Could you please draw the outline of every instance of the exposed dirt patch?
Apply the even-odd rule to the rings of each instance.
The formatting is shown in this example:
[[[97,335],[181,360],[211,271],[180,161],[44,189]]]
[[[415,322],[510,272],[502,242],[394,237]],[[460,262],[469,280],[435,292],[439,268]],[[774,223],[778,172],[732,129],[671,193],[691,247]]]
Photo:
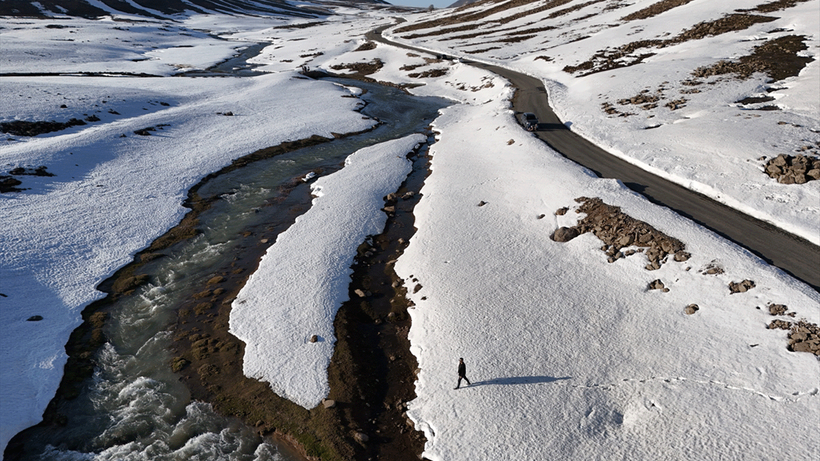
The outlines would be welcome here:
[[[618,103],[622,105],[636,105],[641,106],[642,109],[647,110],[657,107],[657,103],[663,95],[659,93],[654,94],[650,94],[649,90],[645,90],[637,95],[632,97],[619,100]]]
[[[776,17],[745,14],[731,14],[718,19],[697,24],[673,38],[664,40],[657,39],[634,41],[611,50],[607,49],[598,52],[590,59],[575,66],[566,66],[563,70],[569,73],[583,72],[580,76],[636,65],[655,54],[650,52],[635,54],[638,50],[652,48],[661,48],[676,45],[687,41],[700,39],[746,29],[755,24],[775,21]]]
[[[418,34],[413,37],[421,37],[466,30],[474,30],[484,24],[471,24],[457,28],[450,28],[443,32],[441,28],[445,26],[466,22],[474,23],[479,20],[513,8],[531,3],[531,0],[512,0],[482,11],[460,14],[456,14],[429,21],[412,24],[396,29],[396,33],[401,33],[424,29],[439,29],[428,33]],[[499,19],[492,23],[502,25],[523,17],[538,13],[561,6],[570,2],[572,0],[550,0],[536,8]]]
[[[298,24],[289,24],[277,26],[274,26],[273,29],[304,29],[312,27],[324,25],[326,23],[323,21],[319,21],[315,22],[311,22]]]
[[[447,74],[448,69],[444,68],[434,68],[436,69],[431,69],[418,73],[412,73],[408,74],[409,77],[414,78],[434,78],[443,76]]]
[[[554,241],[567,241],[582,233],[591,232],[605,244],[601,248],[607,255],[610,263],[624,257],[643,252],[649,261],[645,268],[649,270],[658,270],[671,254],[675,261],[681,262],[690,259],[690,254],[686,252],[684,243],[659,231],[647,223],[635,219],[623,213],[619,207],[606,204],[599,198],[580,197],[575,201],[581,204],[576,209],[576,213],[586,213],[576,226],[569,228],[563,227],[556,230],[551,237]]]
[[[734,74],[737,78],[746,79],[756,72],[762,72],[769,76],[772,81],[778,81],[790,77],[798,75],[807,64],[813,61],[813,58],[797,55],[797,53],[808,48],[805,44],[805,36],[790,35],[770,40],[761,45],[756,47],[750,55],[742,57],[736,61],[730,61],[722,60],[711,66],[698,68],[691,74],[695,77],[702,78],[719,75]]]
[[[17,192],[22,191],[26,189],[16,187],[22,184],[21,181],[11,176],[4,175],[0,175],[0,193]]]
[[[6,133],[17,136],[24,136],[31,137],[47,133],[59,131],[75,126],[80,126],[88,124],[84,120],[73,118],[66,122],[46,121],[27,121],[17,120],[9,122],[4,122],[0,123],[0,132]]]
[[[662,0],[648,7],[625,16],[620,19],[623,21],[628,21],[651,18],[674,8],[691,2],[693,0]]]
[[[331,69],[336,70],[352,70],[356,75],[363,76],[373,74],[382,68],[384,64],[378,57],[372,61],[361,63],[340,64],[331,66]]]
[[[592,0],[587,2],[582,3],[551,13],[548,17],[549,19],[553,19],[573,12],[584,8],[590,5],[602,2],[603,0]]]
[[[20,167],[14,168],[7,173],[10,175],[0,175],[0,193],[13,192],[19,192],[26,189],[15,187],[22,184],[23,182],[13,176],[30,176],[51,177],[56,176],[52,173],[48,172],[46,166],[40,166],[35,168],[30,168]]]
[[[748,11],[752,12],[769,13],[793,7],[800,3],[806,2],[811,0],[775,0],[775,1],[758,5],[753,9]]]
[[[377,46],[376,42],[368,41],[359,46],[353,51],[366,51],[375,49]]]
[[[490,48],[486,48],[475,50],[469,51],[465,51],[465,53],[470,54],[477,54],[499,49],[501,49],[501,47],[488,47]]]

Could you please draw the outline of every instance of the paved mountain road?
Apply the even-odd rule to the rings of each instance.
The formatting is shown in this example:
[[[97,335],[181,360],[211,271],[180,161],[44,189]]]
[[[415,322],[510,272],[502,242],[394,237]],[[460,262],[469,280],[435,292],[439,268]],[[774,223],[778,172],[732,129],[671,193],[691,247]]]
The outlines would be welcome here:
[[[765,260],[820,291],[820,248],[810,242],[683,187],[654,175],[612,155],[571,131],[555,114],[549,105],[547,93],[541,81],[532,77],[503,68],[476,62],[469,62],[474,66],[486,69],[508,79],[517,90],[513,102],[514,111],[535,113],[540,121],[539,130],[534,133],[552,148],[571,160],[589,169],[600,177],[620,179],[630,189],[643,195],[656,204],[665,206],[736,243]],[[429,51],[389,41],[380,35],[385,26],[369,33],[367,37],[371,40],[425,53]]]

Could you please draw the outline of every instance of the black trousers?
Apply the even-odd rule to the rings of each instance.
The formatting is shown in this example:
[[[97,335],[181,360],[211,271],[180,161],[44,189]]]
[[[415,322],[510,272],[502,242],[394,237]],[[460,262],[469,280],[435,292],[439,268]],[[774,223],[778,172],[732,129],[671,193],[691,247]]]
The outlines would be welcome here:
[[[464,375],[460,375],[458,379],[457,386],[457,388],[459,388],[462,380],[463,378],[467,383],[467,385],[471,385],[470,380]]]

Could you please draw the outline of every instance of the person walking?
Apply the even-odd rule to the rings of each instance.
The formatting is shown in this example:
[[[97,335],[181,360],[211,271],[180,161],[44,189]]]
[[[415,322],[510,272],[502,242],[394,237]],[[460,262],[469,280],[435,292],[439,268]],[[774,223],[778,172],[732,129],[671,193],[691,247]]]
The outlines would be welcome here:
[[[471,385],[470,380],[466,376],[466,366],[463,359],[464,358],[460,358],[458,368],[458,379],[457,386],[453,389],[459,389],[460,387],[461,380],[464,379],[468,386]]]

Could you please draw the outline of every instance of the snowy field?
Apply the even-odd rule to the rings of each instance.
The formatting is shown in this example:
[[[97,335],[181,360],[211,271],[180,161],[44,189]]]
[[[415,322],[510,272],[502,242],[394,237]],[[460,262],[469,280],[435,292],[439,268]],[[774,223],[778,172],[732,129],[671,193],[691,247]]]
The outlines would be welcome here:
[[[556,154],[518,125],[508,104],[512,91],[501,78],[460,63],[437,63],[389,46],[362,47],[364,32],[387,20],[380,13],[341,8],[321,26],[285,29],[286,20],[258,17],[194,16],[177,25],[158,21],[123,32],[107,20],[60,19],[71,27],[46,29],[35,20],[0,19],[5,69],[23,72],[119,72],[170,75],[220,62],[245,42],[271,42],[253,62],[270,74],[254,78],[2,77],[0,121],[84,118],[94,113],[102,120],[33,138],[11,136],[0,141],[2,168],[47,166],[53,177],[23,176],[25,192],[0,196],[2,325],[0,353],[7,370],[0,383],[0,448],[18,431],[37,422],[60,380],[67,335],[78,325],[81,308],[100,296],[94,287],[182,217],[185,192],[204,175],[253,150],[289,140],[368,128],[347,88],[293,77],[301,66],[330,69],[354,63],[382,63],[372,78],[393,83],[424,83],[412,93],[447,97],[461,103],[444,110],[434,124],[438,141],[431,147],[432,169],[415,212],[418,231],[395,268],[408,287],[422,286],[414,295],[410,338],[421,369],[408,414],[426,434],[425,456],[434,461],[472,459],[814,459],[820,454],[814,421],[820,420],[820,367],[815,356],[787,351],[787,331],[766,329],[769,303],[784,304],[800,319],[820,323],[820,294],[738,247],[663,208],[653,205],[612,180],[601,180]],[[413,137],[354,153],[344,170],[318,180],[314,207],[274,244],[234,305],[230,328],[247,342],[246,374],[264,377],[274,389],[308,408],[326,395],[326,365],[331,353],[333,312],[342,301],[356,244],[382,226],[378,200],[405,175],[403,154],[419,141]],[[774,194],[803,211],[776,215],[785,227],[816,230],[820,205],[819,180],[796,188],[770,183],[755,160],[772,149],[749,153],[739,146],[815,142],[818,105],[808,87],[817,76],[816,60],[782,90],[793,108],[750,118],[727,116],[740,108],[693,100],[685,108],[653,118],[664,126],[649,131],[638,128],[638,117],[610,118],[599,107],[602,101],[632,96],[642,87],[656,88],[676,68],[667,62],[621,69],[617,78],[594,73],[600,87],[559,74],[562,63],[517,59],[512,55],[491,60],[548,79],[551,96],[566,121],[594,140],[676,178],[709,185],[730,197],[738,184],[753,183],[747,204],[761,214],[777,214],[766,194]],[[573,225],[580,216],[572,210],[578,196],[598,197],[685,243],[691,259],[646,272],[646,257],[639,253],[610,264],[591,233],[562,244],[548,238],[557,227]],[[291,301],[263,318],[250,307],[273,296]],[[454,390],[458,357],[464,357],[472,386]],[[94,47],[62,43],[73,31],[96,37]],[[280,341],[245,334],[252,322],[262,330],[285,332]],[[728,283],[751,278],[757,286],[744,293],[730,294]],[[701,169],[695,174],[674,174],[663,166],[677,155],[676,164]],[[277,277],[300,277],[317,283],[271,287]],[[716,146],[731,151],[719,166],[704,159]],[[728,82],[716,84],[709,97],[735,98]],[[286,368],[275,362],[284,352],[305,361]],[[410,77],[410,73],[445,67],[440,77]],[[344,207],[360,210],[372,223],[339,213]],[[68,49],[32,59],[55,41]],[[368,179],[375,171],[390,172],[382,185]],[[647,290],[653,279],[661,279],[670,291]],[[730,44],[714,39],[713,54],[722,55]],[[679,138],[694,144],[689,151],[667,140]],[[710,264],[723,267],[723,274],[703,275]],[[150,137],[134,135],[133,130],[157,127]],[[300,245],[286,236],[316,235]],[[671,152],[650,162],[643,157],[657,151]],[[361,182],[374,188],[365,194],[353,189]],[[693,302],[701,308],[692,316],[683,312]],[[327,342],[305,343],[313,333]],[[781,128],[780,118],[801,127]],[[565,216],[552,214],[561,207],[571,207]],[[25,322],[32,315],[43,315],[42,322]],[[809,19],[794,15],[796,27]]]
[[[661,47],[631,45],[642,41],[672,40],[705,22],[716,21],[771,2],[760,0],[736,0],[729,2],[691,1],[647,19],[621,19],[663,1],[640,0],[631,2],[543,2],[523,3],[477,20],[401,33],[388,30],[384,35],[400,42],[516,70],[543,80],[556,113],[577,132],[617,156],[636,165],[820,245],[820,180],[801,185],[780,184],[763,173],[765,161],[778,155],[803,153],[820,158],[820,59],[820,1],[795,2],[791,8],[748,12],[764,21],[733,32],[717,33],[694,40],[683,40]],[[803,37],[806,49],[796,55],[814,59],[796,76],[772,83],[759,71],[743,82],[724,75],[696,79],[692,74],[696,69],[712,65],[721,60],[738,60],[770,40],[793,36]],[[585,75],[587,71],[566,72],[564,68],[592,60],[599,71],[608,57],[616,63],[610,70]],[[410,25],[455,14],[444,10],[408,18]],[[457,12],[464,15],[479,13],[506,2],[488,3]],[[655,101],[620,103],[641,95],[652,97]],[[743,99],[764,97],[771,100],[742,104]],[[552,3],[554,7],[534,13],[540,6]],[[618,112],[605,113],[603,103]],[[630,44],[624,55],[615,52]],[[413,37],[432,32],[436,35]]]

